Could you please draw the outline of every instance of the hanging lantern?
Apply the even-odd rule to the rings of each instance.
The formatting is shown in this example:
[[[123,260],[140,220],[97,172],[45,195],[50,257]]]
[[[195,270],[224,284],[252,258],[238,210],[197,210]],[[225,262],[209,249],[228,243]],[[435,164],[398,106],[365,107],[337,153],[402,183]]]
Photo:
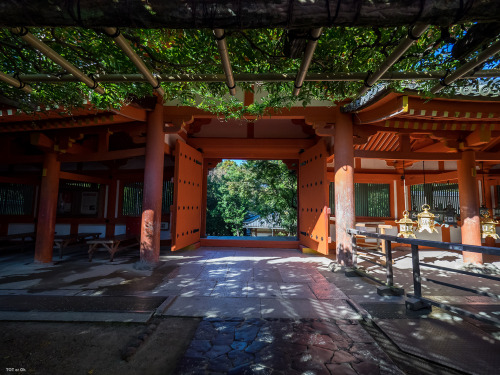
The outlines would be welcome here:
[[[409,218],[409,213],[406,209],[403,213],[404,217],[398,221],[396,221],[396,224],[399,224],[400,229],[398,234],[397,237],[410,238],[416,238],[415,234],[413,232],[413,226],[416,223]]]
[[[452,203],[448,203],[448,204],[445,211],[444,212],[443,222],[447,225],[457,227],[456,214],[455,208],[450,204]]]
[[[484,238],[491,237],[495,239],[499,239],[499,237],[497,233],[496,232],[496,226],[498,222],[491,218],[488,210],[483,216],[482,214],[481,223],[481,228],[482,238]]]
[[[419,233],[425,230],[429,232],[430,233],[434,233],[432,232],[438,233],[437,229],[435,228],[434,215],[429,211],[431,207],[427,204],[425,204],[421,207],[423,211],[418,214],[417,217],[417,230]]]

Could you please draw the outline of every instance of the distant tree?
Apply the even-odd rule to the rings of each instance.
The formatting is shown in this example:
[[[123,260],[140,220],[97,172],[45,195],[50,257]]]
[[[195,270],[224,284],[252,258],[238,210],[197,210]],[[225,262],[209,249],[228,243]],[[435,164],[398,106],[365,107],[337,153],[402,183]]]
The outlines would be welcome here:
[[[207,234],[212,235],[242,235],[244,230],[243,223],[247,215],[254,212],[262,217],[270,216],[290,234],[295,234],[297,226],[297,181],[295,171],[289,170],[282,161],[247,161],[238,165],[233,161],[226,160],[211,171],[208,177],[207,202]]]

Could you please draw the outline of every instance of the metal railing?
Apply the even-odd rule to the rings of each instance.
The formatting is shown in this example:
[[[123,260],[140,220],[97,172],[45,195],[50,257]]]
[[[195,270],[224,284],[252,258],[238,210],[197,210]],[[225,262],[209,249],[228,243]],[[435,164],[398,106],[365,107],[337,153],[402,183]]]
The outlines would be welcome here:
[[[455,251],[463,251],[500,256],[500,249],[493,247],[480,246],[415,239],[407,239],[389,235],[374,233],[352,229],[347,229],[348,233],[351,235],[353,252],[353,268],[355,272],[369,278],[398,292],[400,289],[395,287],[392,263],[392,251],[391,246],[392,242],[411,245],[413,284],[413,293],[407,293],[406,308],[413,310],[418,310],[424,308],[428,308],[432,305],[443,309],[479,320],[488,323],[493,324],[500,327],[500,320],[482,313],[478,314],[444,303],[422,296],[422,281],[428,282],[500,300],[500,295],[442,281],[422,276],[420,267],[426,267],[443,271],[450,272],[496,281],[500,281],[500,277],[486,274],[481,274],[464,270],[445,267],[421,262],[419,258],[419,246],[423,246]],[[383,240],[386,242],[386,249],[385,253],[374,250],[367,250],[367,252],[379,255],[385,256],[385,265],[358,256],[357,236],[361,236]],[[386,282],[380,280],[357,267],[357,262],[358,258],[380,266],[385,266],[386,270]]]

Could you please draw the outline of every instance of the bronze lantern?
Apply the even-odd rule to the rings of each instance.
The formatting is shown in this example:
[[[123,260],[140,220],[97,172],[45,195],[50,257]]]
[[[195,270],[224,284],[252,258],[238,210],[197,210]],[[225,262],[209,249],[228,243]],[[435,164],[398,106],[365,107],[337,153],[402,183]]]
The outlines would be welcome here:
[[[481,220],[481,228],[482,238],[484,238],[491,237],[495,239],[499,239],[499,237],[497,233],[496,232],[496,225],[499,223],[492,218],[491,219],[489,211],[487,211],[482,215]]]
[[[431,207],[427,204],[425,204],[421,207],[423,211],[418,214],[417,217],[417,230],[419,233],[425,230],[429,232],[430,233],[434,233],[432,232],[438,233],[437,229],[435,228],[435,224],[434,219],[435,215],[429,211]]]
[[[399,229],[400,229],[398,234],[397,237],[410,238],[416,238],[415,234],[413,232],[413,226],[416,223],[409,218],[409,213],[406,209],[403,213],[404,217],[398,221],[396,221],[396,224],[399,224]]]

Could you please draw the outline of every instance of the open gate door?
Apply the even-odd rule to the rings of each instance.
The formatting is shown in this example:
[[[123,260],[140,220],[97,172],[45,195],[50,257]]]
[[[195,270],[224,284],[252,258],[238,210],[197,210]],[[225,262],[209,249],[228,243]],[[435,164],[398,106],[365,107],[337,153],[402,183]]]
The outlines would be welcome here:
[[[299,243],[303,246],[321,253],[327,255],[329,239],[328,235],[329,213],[328,196],[327,163],[327,152],[325,143],[321,140],[314,146],[304,151],[299,158],[299,235]]]
[[[180,250],[190,245],[197,244],[200,240],[201,215],[202,197],[202,185],[203,169],[202,167],[203,157],[201,153],[183,142],[177,141],[175,148],[175,159],[174,190],[171,233],[172,233],[172,251]]]

